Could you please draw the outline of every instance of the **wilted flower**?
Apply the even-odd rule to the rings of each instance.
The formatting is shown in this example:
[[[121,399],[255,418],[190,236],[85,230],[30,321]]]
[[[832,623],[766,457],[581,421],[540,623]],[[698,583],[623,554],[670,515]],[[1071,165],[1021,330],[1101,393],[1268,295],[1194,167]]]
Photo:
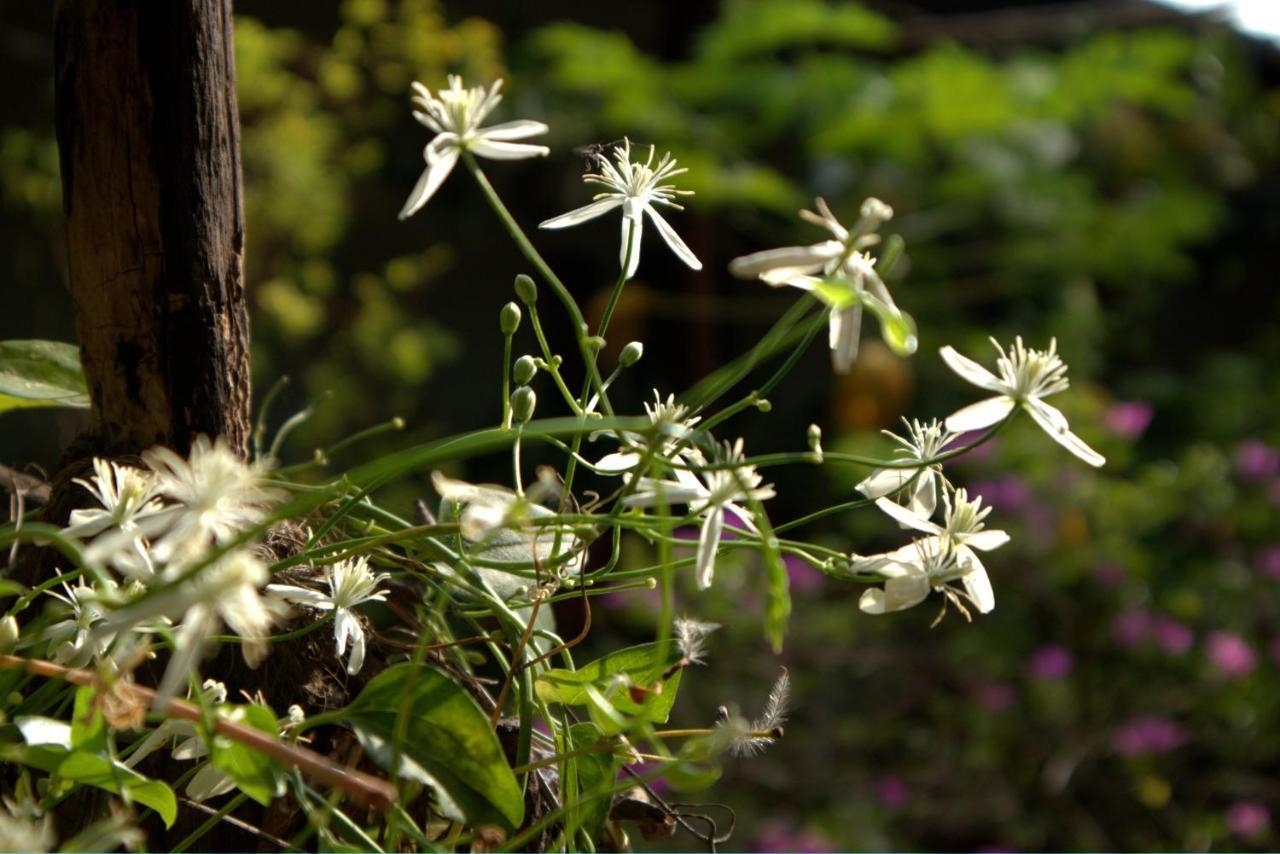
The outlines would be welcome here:
[[[750,722],[734,710],[716,724],[715,739],[736,756],[745,757],[753,756],[775,742],[782,735],[782,725],[786,722],[790,699],[790,674],[784,669],[772,687],[761,715]]]
[[[615,164],[602,156],[596,159],[600,172],[584,175],[584,181],[605,187],[606,191],[596,195],[590,204],[542,222],[539,228],[556,229],[573,226],[602,215],[618,207],[622,208],[622,239],[620,251],[620,264],[625,265],[625,279],[633,277],[638,267],[643,229],[643,215],[647,214],[670,249],[690,268],[700,271],[702,264],[654,206],[659,204],[679,210],[684,208],[674,200],[679,196],[693,194],[691,190],[679,190],[672,184],[663,182],[688,170],[676,167],[677,162],[668,152],[655,164],[656,149],[652,146],[645,162],[632,162],[629,139],[613,149]]]
[[[378,584],[390,577],[387,573],[372,573],[364,556],[358,556],[326,567],[326,577],[330,590],[329,595],[307,588],[290,585],[270,584],[266,591],[292,602],[317,610],[334,612],[334,626],[337,655],[343,657],[349,639],[353,648],[346,667],[348,674],[355,675],[362,668],[366,651],[366,636],[359,619],[354,612],[355,606],[372,601],[385,601],[388,592],[376,590]]]
[[[732,468],[719,468],[700,472],[700,479],[684,479],[673,481],[641,478],[636,492],[624,498],[622,503],[631,507],[652,507],[662,503],[687,505],[690,513],[703,515],[696,558],[695,576],[700,589],[707,589],[713,581],[715,555],[720,542],[726,512],[735,513],[748,527],[752,527],[751,514],[735,502],[765,500],[776,495],[772,485],[762,485],[763,478],[753,465],[732,465],[744,460],[742,438],[731,446],[726,444],[721,455],[724,463],[731,464]]]
[[[892,208],[877,199],[869,197],[862,205],[861,216],[852,230],[844,228],[822,198],[815,201],[816,212],[801,210],[801,218],[830,232],[833,238],[807,246],[793,246],[761,251],[734,259],[729,268],[732,275],[748,279],[757,277],[774,287],[789,285],[809,292],[829,306],[829,341],[834,369],[843,374],[850,370],[858,354],[863,306],[877,314],[885,342],[900,355],[910,355],[917,347],[914,321],[898,308],[875,268],[875,259],[861,251],[880,242],[875,230],[893,215]]]
[[[426,167],[399,214],[401,220],[406,219],[424,206],[452,171],[461,153],[467,151],[489,159],[512,160],[544,156],[549,153],[548,147],[515,142],[528,137],[546,133],[549,127],[538,121],[516,120],[481,129],[480,124],[501,100],[502,79],[496,80],[487,91],[482,86],[464,89],[460,75],[449,75],[449,87],[434,93],[416,80],[412,85],[415,118],[438,135],[424,148]]]
[[[948,346],[941,348],[942,359],[962,378],[988,391],[995,392],[996,396],[963,408],[945,419],[947,427],[957,432],[984,429],[1004,419],[1018,406],[1024,409],[1048,435],[1080,459],[1093,466],[1103,466],[1105,459],[1070,431],[1066,417],[1057,409],[1041,399],[1069,388],[1066,366],[1056,352],[1056,340],[1051,340],[1048,350],[1042,351],[1026,348],[1019,336],[1008,353],[992,338],[992,343],[1000,354],[997,364],[998,377]]]
[[[939,462],[920,466],[876,469],[855,488],[868,498],[878,498],[892,495],[910,484],[906,506],[919,516],[929,518],[936,508],[937,480],[942,477],[942,466]],[[917,420],[907,421],[903,419],[908,434],[905,438],[888,431],[882,431],[902,447],[895,449],[895,454],[903,462],[921,462],[933,460],[956,435],[935,419],[924,425]]]
[[[720,624],[702,621],[685,617],[679,617],[674,622],[673,630],[676,637],[677,645],[683,658],[690,664],[702,664],[704,660],[706,637],[720,628]]]

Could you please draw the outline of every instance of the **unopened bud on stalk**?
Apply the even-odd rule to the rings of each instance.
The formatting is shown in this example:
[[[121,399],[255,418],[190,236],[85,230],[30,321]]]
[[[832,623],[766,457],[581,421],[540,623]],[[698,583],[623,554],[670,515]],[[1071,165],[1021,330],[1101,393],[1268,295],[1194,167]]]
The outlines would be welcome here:
[[[819,461],[821,461],[823,452],[821,447],[822,433],[820,426],[815,423],[809,425],[807,433],[807,441],[809,449],[816,455]]]
[[[9,615],[0,620],[0,654],[7,655],[13,651],[19,638],[20,630],[18,623],[15,616]]]
[[[643,343],[638,341],[631,341],[622,350],[619,356],[619,364],[623,367],[630,367],[639,361],[643,355]]]
[[[599,353],[604,347],[606,342],[604,338],[600,336],[591,336],[586,339],[585,343],[588,349],[593,353]]]
[[[521,386],[527,385],[534,377],[538,371],[538,366],[534,358],[530,355],[526,354],[517,359],[513,367],[513,377],[516,383]]]
[[[527,422],[532,418],[536,405],[536,393],[527,386],[520,386],[511,395],[512,414],[515,421],[522,424]]]
[[[772,405],[770,401],[762,398],[755,402],[755,408],[762,413],[769,413],[772,409]]]
[[[519,299],[527,305],[532,305],[537,299],[537,288],[533,279],[525,274],[520,274],[515,277],[514,284],[514,289]]]
[[[500,326],[502,333],[506,336],[512,336],[518,328],[522,318],[522,312],[518,305],[514,302],[509,302],[503,306],[500,312]]]

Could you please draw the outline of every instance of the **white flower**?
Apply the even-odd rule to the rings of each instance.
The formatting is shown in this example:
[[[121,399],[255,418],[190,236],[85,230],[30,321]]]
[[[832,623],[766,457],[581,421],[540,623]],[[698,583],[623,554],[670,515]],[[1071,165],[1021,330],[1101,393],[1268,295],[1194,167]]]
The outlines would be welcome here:
[[[98,593],[81,581],[73,588],[64,580],[60,583],[66,595],[49,589],[48,594],[69,606],[72,612],[70,618],[54,623],[45,630],[44,638],[52,643],[58,643],[49,656],[57,663],[75,667],[83,666],[104,653],[114,639],[114,633],[101,634],[93,630],[104,617],[106,610],[100,603]],[[114,588],[114,583],[107,581],[103,582]]]
[[[440,90],[434,95],[427,87],[415,81],[412,86],[414,92],[415,118],[438,135],[424,148],[426,167],[399,214],[402,221],[422,208],[442,184],[456,164],[461,152],[466,151],[491,159],[507,160],[524,159],[548,155],[548,147],[513,141],[546,133],[548,126],[538,121],[516,120],[481,129],[480,124],[501,100],[502,79],[496,80],[487,91],[482,87],[463,88],[461,77],[452,74],[448,78],[449,88]]]
[[[658,212],[654,205],[660,204],[679,210],[684,208],[674,200],[681,195],[690,195],[693,191],[676,189],[674,185],[661,183],[688,170],[676,167],[676,162],[668,152],[654,165],[656,149],[652,146],[645,162],[632,162],[630,158],[630,143],[625,139],[623,145],[614,148],[615,165],[603,157],[596,158],[601,172],[584,175],[584,181],[604,186],[607,190],[596,195],[590,204],[541,223],[540,228],[557,229],[576,225],[604,214],[618,207],[622,207],[622,241],[620,251],[620,264],[626,265],[625,278],[633,277],[638,267],[643,229],[643,215],[647,214],[670,249],[691,269],[700,270],[703,266],[670,225]],[[628,233],[632,236],[628,262]]]
[[[195,577],[154,593],[148,593],[135,602],[108,613],[96,632],[119,631],[161,618],[169,618],[177,624],[171,657],[157,693],[156,706],[175,693],[193,669],[208,637],[217,633],[224,623],[242,639],[242,655],[249,666],[256,667],[267,653],[266,638],[273,623],[286,609],[275,599],[265,599],[258,593],[271,574],[264,563],[245,550],[235,550],[201,570]]]
[[[100,506],[73,510],[69,516],[69,525],[62,531],[67,536],[88,539],[114,527],[118,534],[108,539],[115,549],[101,557],[102,562],[134,576],[145,577],[151,575],[151,562],[146,542],[139,529],[138,522],[163,512],[164,506],[156,496],[156,483],[152,473],[96,458],[92,462],[95,474],[90,480],[77,478],[73,481],[90,493]]]
[[[664,400],[655,388],[653,404],[645,403],[644,408],[657,437],[654,443],[654,455],[661,457],[671,457],[674,453],[674,459],[687,463],[696,462],[699,457],[697,450],[681,446],[701,419],[696,416],[691,417],[686,406],[676,403],[674,393]],[[594,466],[608,474],[623,474],[631,472],[642,462],[648,441],[645,436],[629,432],[621,434],[631,447],[604,456]],[[685,475],[692,476],[687,470],[676,469],[676,478],[681,481]],[[613,437],[617,433],[607,433]]]
[[[1067,420],[1061,412],[1041,399],[1068,389],[1067,367],[1056,353],[1056,339],[1051,339],[1048,350],[1042,351],[1025,347],[1019,336],[1008,353],[992,338],[992,343],[1000,354],[997,363],[998,377],[948,346],[941,348],[942,359],[962,378],[983,389],[994,392],[996,396],[963,408],[946,419],[947,427],[958,433],[986,428],[1006,418],[1016,406],[1021,406],[1050,437],[1086,463],[1099,468],[1106,460],[1070,431]]]
[[[894,494],[910,484],[907,506],[917,514],[927,519],[932,515],[936,507],[936,484],[942,473],[941,463],[925,466],[884,468],[876,470],[854,487],[865,496],[874,499]],[[904,419],[908,435],[905,439],[889,431],[881,431],[902,446],[894,451],[903,462],[932,460],[956,436],[936,419],[926,424],[913,420],[908,422]]]
[[[701,472],[699,477],[681,479],[672,481],[640,477],[637,492],[623,498],[624,505],[631,507],[651,507],[661,504],[686,504],[690,513],[703,515],[695,565],[695,575],[700,589],[708,589],[713,581],[715,556],[721,537],[726,511],[732,511],[750,528],[752,514],[735,502],[767,499],[775,496],[773,485],[761,485],[763,479],[753,465],[736,465],[729,468],[719,468]],[[743,460],[743,440],[739,438],[733,446],[725,445],[722,455],[724,463],[733,464]]]
[[[366,651],[366,636],[359,619],[354,612],[355,607],[368,601],[385,601],[388,592],[376,590],[377,585],[390,577],[387,573],[373,573],[362,555],[326,567],[326,578],[330,591],[329,596],[311,589],[290,585],[268,584],[267,591],[290,601],[320,611],[333,611],[336,648],[339,659],[345,654],[348,641],[351,640],[351,654],[347,663],[347,673],[353,675],[359,672],[363,665]]]
[[[888,577],[884,590],[873,589],[864,592],[858,605],[866,613],[881,614],[911,607],[924,600],[931,590],[938,590],[967,614],[959,592],[949,586],[958,579],[964,587],[964,597],[983,614],[994,609],[994,595],[987,572],[974,550],[991,551],[1007,543],[1010,537],[1003,530],[985,529],[984,521],[991,509],[981,507],[981,497],[970,501],[964,488],[951,493],[944,489],[944,522],[941,526],[920,515],[885,498],[877,499],[877,506],[903,525],[931,535],[890,553],[868,557],[854,557],[853,572],[875,572]]]
[[[899,355],[908,355],[916,350],[917,342],[912,319],[899,309],[875,268],[875,259],[861,251],[880,242],[875,230],[893,215],[892,208],[877,199],[869,198],[862,205],[860,218],[852,230],[844,228],[822,198],[815,201],[817,212],[801,210],[800,217],[831,232],[832,238],[812,245],[785,247],[757,252],[734,259],[728,269],[739,278],[759,278],[774,287],[787,285],[810,292],[830,306],[829,340],[834,370],[847,374],[856,359],[859,346],[863,306],[871,309],[879,318],[884,339]]]
[[[53,816],[49,814],[41,814],[37,805],[33,803],[29,805],[19,804],[6,797],[4,801],[4,808],[0,809],[0,851],[17,852],[43,852],[52,851],[59,841],[53,825]]]

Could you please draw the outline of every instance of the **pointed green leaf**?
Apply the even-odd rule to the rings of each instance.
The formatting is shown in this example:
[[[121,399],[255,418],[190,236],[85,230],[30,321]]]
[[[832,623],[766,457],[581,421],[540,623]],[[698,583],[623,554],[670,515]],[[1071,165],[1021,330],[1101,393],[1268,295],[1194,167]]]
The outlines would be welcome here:
[[[270,759],[259,751],[221,736],[215,736],[212,740],[211,759],[215,767],[227,774],[245,794],[262,805],[267,806],[282,793],[283,780],[278,776],[276,767]],[[235,709],[231,716],[233,720],[249,725],[274,737],[278,736],[276,715],[269,709],[258,705],[246,705]]]
[[[661,645],[655,642],[615,651],[576,670],[552,669],[539,675],[534,687],[542,701],[571,705],[590,705],[587,686],[594,686],[598,690],[615,676],[625,674],[632,684],[652,690],[656,686],[661,685],[661,692],[649,694],[644,703],[637,703],[624,691],[613,692],[609,701],[614,708],[631,717],[639,716],[654,723],[666,723],[676,698],[682,672],[678,671],[665,681],[661,681],[662,674],[672,662],[661,656]],[[674,644],[666,644],[668,650],[674,650]]]
[[[372,680],[344,713],[353,726],[394,744],[399,736],[399,748],[433,777],[466,816],[469,824],[500,824],[512,830],[520,826],[524,816],[523,793],[486,715],[467,692],[448,675],[429,667],[405,663],[387,669]],[[405,715],[403,728],[397,728],[397,719]]]
[[[159,814],[167,827],[171,827],[176,817],[177,806],[175,795],[165,783],[155,780],[150,780],[119,762],[114,762],[105,756],[81,751],[74,751],[64,758],[55,772],[63,778],[90,785],[120,795],[127,800],[139,803],[151,808]]]
[[[95,702],[96,692],[92,685],[81,685],[75,692],[74,708],[71,726],[71,747],[76,750],[92,753],[103,753],[106,749],[106,730],[101,709]]]

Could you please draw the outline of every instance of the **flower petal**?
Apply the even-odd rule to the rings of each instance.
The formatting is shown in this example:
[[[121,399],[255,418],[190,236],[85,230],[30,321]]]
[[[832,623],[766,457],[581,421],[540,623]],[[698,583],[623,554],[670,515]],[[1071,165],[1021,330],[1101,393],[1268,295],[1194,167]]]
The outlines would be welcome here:
[[[675,254],[688,266],[694,270],[701,270],[703,265],[666,220],[658,212],[653,206],[646,206],[646,211],[656,227],[660,235]]]
[[[930,587],[927,577],[919,572],[890,579],[886,582],[883,590],[873,588],[864,592],[859,601],[859,606],[862,611],[869,614],[882,614],[904,610],[920,603],[929,595]]]
[[[626,269],[624,278],[628,280],[633,278],[638,268],[643,232],[643,219],[640,215],[632,216],[624,215],[621,221],[620,266],[625,265]]]
[[[957,555],[961,561],[969,566],[970,570],[961,579],[963,586],[980,613],[989,613],[995,608],[994,592],[988,575],[982,563],[974,552],[961,545],[957,550]]]
[[[538,228],[549,229],[557,229],[573,226],[597,217],[623,204],[622,196],[611,195],[592,202],[584,206],[556,217],[541,222]]]
[[[491,139],[487,134],[479,136],[468,143],[468,148],[477,155],[496,160],[519,160],[545,156],[549,154],[550,149],[544,146]]]
[[[1100,467],[1106,463],[1105,457],[1094,450],[1070,430],[1065,416],[1054,407],[1037,398],[1032,398],[1025,401],[1024,408],[1048,435],[1078,458],[1090,465]]]
[[[876,506],[900,523],[903,527],[910,528],[932,534],[941,534],[943,530],[940,526],[904,507],[895,503],[888,498],[883,497],[876,499]]]
[[[634,452],[615,452],[606,455],[595,463],[595,467],[605,473],[612,474],[619,474],[630,470],[638,465],[641,460],[641,455]]]
[[[842,245],[834,241],[827,241],[816,245],[784,247],[760,251],[736,258],[730,262],[729,270],[732,276],[744,279],[760,277],[774,271],[785,270],[796,275],[819,272],[825,263],[843,251]]]
[[[406,219],[422,208],[444,182],[456,164],[459,154],[458,148],[450,146],[434,158],[429,157],[428,164],[399,214],[400,221]],[[432,147],[428,146],[429,155]]]
[[[983,429],[999,422],[1009,415],[1015,405],[1014,400],[1008,396],[1000,395],[965,407],[948,416],[945,422],[946,428],[957,433]]]
[[[910,510],[922,518],[930,518],[936,510],[936,479],[933,471],[923,471],[917,480],[911,497],[907,505]],[[906,470],[910,472],[914,470]]]
[[[984,551],[990,551],[1002,546],[1010,541],[1010,537],[1005,531],[997,529],[990,529],[964,535],[963,540],[964,545]]]
[[[833,368],[837,373],[844,374],[850,371],[858,355],[862,317],[862,305],[858,301],[846,308],[832,309],[829,320],[829,339]]]
[[[1005,387],[995,375],[974,361],[960,354],[948,345],[941,348],[940,353],[943,359],[950,368],[965,380],[981,388],[995,392],[1002,392],[1006,391]]]
[[[716,507],[711,509],[701,529],[696,557],[696,579],[699,590],[707,590],[711,585],[713,580],[715,555],[720,541],[724,515],[722,508]]]
[[[346,668],[348,675],[356,675],[362,668],[366,654],[366,637],[362,627],[356,622],[351,632],[353,640],[351,654]]]
[[[483,128],[479,133],[484,139],[506,141],[516,140],[547,133],[550,129],[547,125],[541,122],[530,120],[513,120]]]
[[[866,478],[856,485],[855,489],[866,497],[874,499],[890,495],[901,489],[916,473],[917,469],[901,468],[886,468],[875,470]]]

